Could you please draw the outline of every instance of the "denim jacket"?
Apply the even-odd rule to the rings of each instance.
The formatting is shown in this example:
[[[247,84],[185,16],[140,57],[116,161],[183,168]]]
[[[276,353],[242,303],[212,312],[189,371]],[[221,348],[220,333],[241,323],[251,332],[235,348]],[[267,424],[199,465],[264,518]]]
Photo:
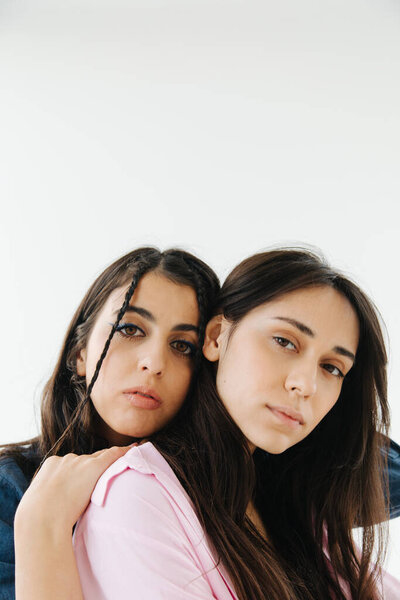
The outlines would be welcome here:
[[[14,569],[15,565],[13,523],[16,510],[19,503],[30,482],[34,472],[38,465],[38,459],[33,450],[27,450],[24,455],[28,462],[24,469],[12,458],[3,458],[0,462],[0,600],[15,600],[15,576]],[[391,518],[400,517],[400,446],[391,441],[388,457]]]
[[[22,453],[27,462],[23,464],[18,464],[14,458],[8,457],[2,458],[0,462],[0,600],[15,600],[15,566],[14,543],[14,518],[17,507],[23,495],[30,483],[32,477],[39,463],[36,453],[33,449],[27,449]]]
[[[400,446],[391,440],[388,455],[388,469],[389,483],[390,505],[390,518],[400,517]]]

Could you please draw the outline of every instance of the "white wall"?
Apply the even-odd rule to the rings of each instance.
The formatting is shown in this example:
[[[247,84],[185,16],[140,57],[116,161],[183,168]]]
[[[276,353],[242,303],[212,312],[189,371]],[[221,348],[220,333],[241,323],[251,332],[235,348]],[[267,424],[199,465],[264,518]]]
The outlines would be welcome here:
[[[386,322],[390,340],[390,395],[394,438],[400,442],[400,342],[398,258],[399,225],[400,53],[400,6],[392,0],[253,1],[225,0],[113,0],[29,1],[3,0],[0,9],[0,256],[3,285],[0,297],[2,393],[0,441],[18,440],[36,433],[40,391],[53,365],[68,321],[86,288],[103,267],[125,251],[142,244],[187,247],[208,261],[222,277],[242,258],[273,243],[299,241],[320,246],[335,265],[348,271],[374,298]],[[390,569],[400,577],[400,523],[391,524],[392,539]]]

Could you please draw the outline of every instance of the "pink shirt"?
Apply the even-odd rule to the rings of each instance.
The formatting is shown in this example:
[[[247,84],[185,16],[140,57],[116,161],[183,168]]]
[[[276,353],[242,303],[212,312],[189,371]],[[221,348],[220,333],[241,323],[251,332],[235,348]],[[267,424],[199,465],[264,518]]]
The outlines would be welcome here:
[[[201,526],[191,501],[168,463],[151,443],[134,447],[112,465],[100,478],[93,492],[90,505],[78,523],[74,535],[74,548],[85,600],[228,600],[237,599],[233,586],[223,565],[219,563],[205,532]],[[384,600],[400,600],[400,583],[385,572],[383,578],[383,596]],[[347,586],[343,585],[344,592],[351,598]]]
[[[74,548],[85,600],[212,600],[231,600],[237,598],[227,573],[222,564],[217,564],[216,556],[198,519],[192,503],[170,466],[151,443],[134,447],[112,465],[100,478],[93,492],[90,505],[78,523],[74,535]]]

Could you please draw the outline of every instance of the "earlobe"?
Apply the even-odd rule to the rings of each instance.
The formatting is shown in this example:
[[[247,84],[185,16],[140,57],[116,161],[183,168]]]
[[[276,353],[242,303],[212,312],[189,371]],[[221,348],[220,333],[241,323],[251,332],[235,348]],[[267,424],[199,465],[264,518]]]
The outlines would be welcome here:
[[[79,354],[78,354],[76,362],[77,374],[80,376],[85,376],[86,374],[86,350],[85,348],[81,350],[80,350]]]
[[[220,339],[221,334],[224,328],[224,322],[223,315],[217,315],[210,320],[206,328],[205,335],[205,339],[203,347],[203,354],[209,361],[214,362],[219,360],[220,356],[220,352],[221,348]]]

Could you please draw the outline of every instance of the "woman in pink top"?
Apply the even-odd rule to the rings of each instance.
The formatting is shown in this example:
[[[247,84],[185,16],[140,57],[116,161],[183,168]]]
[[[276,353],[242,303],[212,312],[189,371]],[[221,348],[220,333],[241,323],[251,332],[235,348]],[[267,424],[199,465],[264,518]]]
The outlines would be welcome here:
[[[356,286],[308,252],[278,251],[254,256],[237,267],[224,284],[217,313],[208,325],[203,351],[209,361],[218,363],[215,386],[211,364],[203,366],[189,400],[171,422],[147,444],[130,450],[100,478],[90,505],[74,533],[84,598],[219,598],[262,599],[379,598],[378,571],[370,562],[375,530],[372,524],[382,521],[385,509],[379,447],[388,422],[385,388],[385,350],[379,323],[371,303]],[[366,524],[361,553],[354,548],[350,530],[356,522]],[[79,369],[90,374],[90,349],[78,358]],[[145,371],[157,382],[163,371],[159,364]],[[142,398],[155,395],[141,390]],[[384,598],[390,598],[388,586]]]

